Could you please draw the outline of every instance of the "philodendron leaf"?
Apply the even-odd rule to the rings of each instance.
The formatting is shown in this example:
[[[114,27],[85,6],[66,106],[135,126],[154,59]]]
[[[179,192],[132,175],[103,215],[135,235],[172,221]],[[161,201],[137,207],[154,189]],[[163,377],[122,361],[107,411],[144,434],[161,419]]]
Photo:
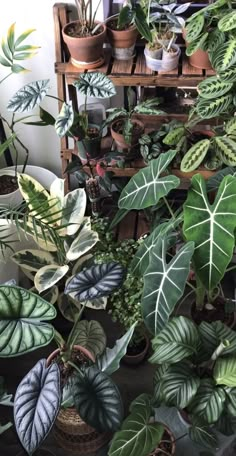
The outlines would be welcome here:
[[[22,288],[11,286],[0,286],[0,299],[1,303],[0,310],[0,357],[11,357],[23,354],[29,352],[46,345],[54,338],[54,330],[53,326],[44,322],[44,320],[50,320],[56,317],[56,312],[55,308],[39,296],[32,293]]]
[[[229,387],[236,387],[236,356],[232,357],[233,356],[230,357],[217,359],[217,360],[214,367],[213,375],[217,385],[225,385]]]
[[[74,276],[67,282],[66,287],[64,293],[67,294],[73,293],[73,297],[81,301],[92,300],[101,297],[109,295],[114,289],[120,286],[123,280],[124,274],[124,270],[122,266],[115,262],[111,262],[104,264],[99,264],[85,270]]]
[[[63,103],[61,110],[56,119],[55,124],[55,128],[56,132],[61,139],[66,134],[73,124],[74,118],[74,111],[72,105],[72,101],[67,102],[69,103]]]
[[[98,432],[115,431],[119,428],[123,418],[123,408],[122,401],[119,390],[111,378],[107,376],[104,372],[100,372],[98,368],[94,365],[87,368],[86,369],[83,376],[77,375],[75,376],[73,390],[75,406],[80,416],[86,423],[95,428]]]
[[[152,341],[154,353],[149,360],[151,363],[160,364],[166,363],[173,364],[191,356],[191,355],[196,354],[199,341],[199,336],[195,324],[188,318],[181,316],[172,318],[172,320],[168,322],[166,326]]]
[[[163,377],[162,386],[162,398],[164,399],[164,403],[169,406],[175,406],[180,409],[186,408],[194,397],[197,391],[200,384],[200,378],[196,375],[187,362],[182,361],[181,363],[169,366],[168,370],[164,373]]]
[[[61,399],[60,371],[56,362],[47,368],[46,359],[41,359],[27,374],[20,383],[15,394],[14,407],[14,418],[17,433],[22,445],[30,456],[32,455],[48,435],[53,425],[59,411]]]
[[[48,252],[47,252],[40,250],[32,249],[28,249],[30,250],[23,250],[19,251],[11,256],[11,260],[12,260],[21,267],[30,271],[37,271],[43,267],[44,266],[52,264],[55,261],[52,255]]]
[[[190,439],[194,441],[196,443],[204,447],[212,449],[213,448],[217,448],[218,444],[218,440],[216,435],[213,429],[208,425],[204,425],[203,421],[190,426],[188,430]],[[213,456],[216,454],[202,452],[201,451],[200,456]]]
[[[190,242],[185,244],[168,263],[166,259],[168,248],[168,238],[161,236],[156,243],[151,252],[149,265],[144,275],[144,287],[141,302],[142,312],[145,324],[150,332],[156,336],[165,326],[177,303],[183,294],[190,269],[190,263],[194,250],[194,243]]]
[[[102,99],[111,97],[116,94],[116,90],[114,85],[110,78],[104,74],[100,72],[90,72],[81,74],[79,80],[74,82],[74,85],[78,91],[84,95],[91,97],[100,98]]]
[[[94,320],[89,321],[85,320],[81,320],[77,325],[78,335],[75,340],[75,344],[80,345],[84,347],[89,350],[93,354],[95,358],[103,353],[106,346],[106,335],[100,323]]]
[[[141,210],[154,205],[164,196],[168,194],[170,190],[178,187],[180,180],[175,176],[169,175],[161,177],[164,172],[176,155],[176,151],[171,150],[160,155],[157,159],[153,159],[148,167],[141,170],[134,176],[130,180],[122,192],[119,199],[119,208],[130,209],[128,210],[135,209]]]
[[[27,112],[31,110],[36,106],[40,104],[46,95],[49,89],[49,78],[44,80],[39,80],[26,85],[16,92],[14,96],[9,101],[7,105],[7,110],[20,113],[21,112]]]
[[[234,233],[236,225],[236,210],[234,210],[234,202],[236,195],[236,179],[232,176],[226,176],[221,183],[213,204],[210,204],[208,200],[205,181],[201,175],[197,174],[192,179],[192,186],[188,192],[188,196],[184,206],[184,223],[183,230],[187,241],[195,241],[195,249],[193,257],[194,268],[199,278],[207,290],[213,290],[221,280],[232,257],[235,241]]]
[[[190,412],[203,420],[203,422],[210,424],[217,422],[222,412],[223,412],[226,395],[224,389],[216,385],[213,379],[209,378],[203,378],[198,389],[193,401],[190,405]]]
[[[34,280],[34,284],[38,292],[40,293],[50,288],[61,280],[67,273],[69,269],[69,265],[60,266],[57,264],[50,264],[52,265],[47,265],[38,270],[35,276]]]
[[[91,230],[91,228],[86,225],[84,225],[70,246],[69,250],[67,251],[66,256],[69,261],[75,261],[86,253],[96,244],[99,239],[98,233],[95,231]]]
[[[97,364],[100,370],[108,375],[110,375],[118,369],[120,365],[120,361],[126,353],[128,345],[133,335],[136,324],[135,322],[128,331],[118,340],[116,342],[113,348],[108,348],[108,346],[102,356],[97,359]]]

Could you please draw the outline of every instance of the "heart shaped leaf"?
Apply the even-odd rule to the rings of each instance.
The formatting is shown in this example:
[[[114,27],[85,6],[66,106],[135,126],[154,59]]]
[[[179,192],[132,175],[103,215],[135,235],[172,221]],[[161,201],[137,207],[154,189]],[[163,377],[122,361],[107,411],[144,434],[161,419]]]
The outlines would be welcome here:
[[[55,121],[55,128],[56,132],[61,139],[68,131],[72,125],[74,120],[74,113],[71,100],[67,103],[63,103],[61,110]]]
[[[95,359],[97,356],[102,354],[106,346],[106,335],[100,323],[94,320],[89,321],[81,320],[77,326],[78,333],[78,337],[76,338],[75,343],[84,347],[88,349],[94,355]]]
[[[31,110],[36,106],[40,104],[46,95],[49,89],[49,78],[44,80],[39,80],[26,85],[16,92],[14,96],[10,100],[8,103],[7,108],[9,111],[18,112],[27,112]]]
[[[112,81],[104,74],[100,72],[89,72],[87,73],[81,74],[79,80],[74,83],[74,85],[79,92],[87,96],[92,97],[100,98],[102,99],[111,97],[116,94],[116,90],[114,85]]]
[[[39,293],[46,290],[50,288],[57,283],[65,276],[69,269],[69,265],[60,266],[57,264],[50,264],[52,265],[48,265],[44,266],[38,270],[35,276],[34,281],[35,286]]]
[[[45,359],[41,359],[27,374],[18,386],[15,396],[14,405],[14,418],[17,433],[22,445],[30,456],[40,446],[49,433],[53,425],[59,411],[61,400],[60,372],[56,362],[47,368]]]

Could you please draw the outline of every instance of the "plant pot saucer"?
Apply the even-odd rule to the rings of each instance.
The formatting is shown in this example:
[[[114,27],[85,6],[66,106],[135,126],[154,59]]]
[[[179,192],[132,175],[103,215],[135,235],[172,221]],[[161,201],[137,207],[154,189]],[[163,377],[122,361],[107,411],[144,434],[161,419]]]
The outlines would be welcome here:
[[[77,61],[76,59],[72,58],[71,57],[71,61],[72,65],[80,69],[94,69],[99,67],[102,66],[105,60],[105,59],[102,55],[99,59],[93,62],[88,63],[84,62]]]

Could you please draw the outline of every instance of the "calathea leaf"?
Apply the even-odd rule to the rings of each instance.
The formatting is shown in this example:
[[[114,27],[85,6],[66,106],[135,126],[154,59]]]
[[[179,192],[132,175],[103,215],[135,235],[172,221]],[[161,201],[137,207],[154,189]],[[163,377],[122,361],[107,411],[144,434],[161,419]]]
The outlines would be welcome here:
[[[111,97],[116,94],[116,90],[114,85],[112,81],[104,74],[100,72],[90,72],[81,74],[79,80],[74,82],[74,85],[79,92],[87,96],[92,97],[100,98],[102,99]]]
[[[118,369],[120,365],[120,361],[126,353],[128,345],[133,335],[136,323],[131,326],[131,328],[118,340],[117,340],[113,348],[108,348],[108,346],[102,356],[97,359],[97,364],[100,370],[108,375],[110,375]]]
[[[219,97],[216,99],[211,100],[201,99],[200,100],[196,107],[197,113],[202,119],[209,119],[213,117],[215,117],[223,113],[227,113],[227,111],[229,107],[233,100],[232,94],[226,94],[226,95]]]
[[[201,97],[206,99],[210,99],[221,96],[225,94],[230,91],[233,85],[234,84],[230,82],[226,82],[220,79],[216,76],[212,76],[202,81],[198,86],[198,91]]]
[[[217,385],[225,385],[229,387],[236,387],[236,357],[232,357],[221,358],[217,359],[217,360],[214,367],[213,375]]]
[[[7,110],[15,112],[26,112],[32,110],[36,106],[40,104],[46,95],[49,89],[49,79],[42,80],[36,81],[26,85],[16,92],[14,96],[10,99],[7,105]]]
[[[232,65],[231,67],[224,71],[219,71],[219,76],[221,80],[229,82],[233,82],[235,81],[236,73],[236,65]]]
[[[78,331],[78,335],[75,340],[75,344],[81,345],[89,350],[93,354],[95,358],[103,353],[106,346],[106,335],[100,323],[94,320],[89,321],[85,320],[81,320],[77,326]]]
[[[207,290],[213,290],[223,277],[226,269],[231,259],[235,243],[234,237],[234,233],[236,225],[236,212],[232,205],[236,195],[236,179],[232,176],[226,176],[221,183],[213,204],[210,204],[208,200],[205,181],[201,175],[197,174],[192,179],[192,187],[188,192],[188,196],[184,206],[184,221],[183,230],[187,241],[195,241],[195,249],[193,257],[194,268],[199,278]]]
[[[27,374],[20,383],[17,389],[14,402],[14,417],[17,434],[23,446],[29,455],[36,451],[49,433],[53,425],[59,411],[61,399],[60,372],[56,362],[47,368],[45,359],[41,359]]]
[[[232,30],[236,28],[236,11],[230,11],[229,13],[225,15],[220,19],[218,23],[218,27],[220,31],[225,32]]]
[[[69,261],[73,261],[76,260],[82,256],[90,250],[97,242],[99,240],[98,233],[92,230],[91,229],[86,223],[81,229],[76,237],[73,241],[68,250],[66,254],[66,256]]]
[[[222,355],[236,354],[236,346],[235,331],[232,330],[227,326],[220,321],[216,321],[211,323],[203,322],[199,325],[199,331],[202,341],[204,351],[207,352],[210,357],[222,341],[228,341],[230,346],[225,347]]]
[[[61,139],[69,130],[73,124],[74,118],[74,111],[72,105],[72,101],[67,102],[69,103],[63,103],[61,110],[55,121],[55,128],[56,132]]]
[[[163,400],[163,389],[162,387],[165,376],[166,372],[167,373],[170,366],[167,364],[163,364],[159,366],[158,366],[155,372],[154,377],[153,384],[154,382],[154,390],[153,397],[155,401],[155,405],[158,407],[161,403]]]
[[[149,360],[152,363],[161,364],[165,363],[169,364],[173,364],[191,356],[192,355],[197,352],[197,348],[199,340],[198,332],[194,323],[186,317],[181,316],[172,318],[167,324],[165,328],[152,340],[154,354],[152,356]]]
[[[211,30],[207,42],[208,47],[208,51],[210,54],[217,50],[220,45],[224,43],[225,39],[225,34],[222,32],[217,28],[215,30]]]
[[[172,365],[168,368],[167,372],[165,372],[162,384],[162,396],[166,405],[173,406],[183,409],[188,406],[191,401],[194,397],[197,391],[200,384],[200,379],[193,371],[190,367],[188,362],[181,361],[181,363]]]
[[[196,39],[189,44],[188,45],[186,49],[186,54],[187,56],[191,56],[193,54],[199,49],[203,48],[204,44],[205,44],[207,39],[208,39],[209,34],[207,32],[201,35]]]
[[[73,388],[74,400],[75,406],[80,416],[86,423],[95,428],[98,432],[115,431],[119,429],[123,416],[123,408],[121,396],[117,387],[110,377],[107,376],[104,372],[100,372],[98,368],[94,365],[87,368],[86,369],[83,376],[79,375],[75,376]]]
[[[124,272],[123,267],[118,264],[119,263],[112,262],[105,264],[100,264],[87,269],[72,277],[67,283],[64,293],[67,294],[73,293],[73,297],[76,297],[78,300],[83,301],[96,299],[96,298],[109,295],[115,288],[119,287],[123,280]]]
[[[223,162],[224,163],[229,166],[236,166],[236,142],[232,139],[226,136],[221,136],[223,137],[215,137],[214,140],[215,143],[217,148],[217,152],[218,152]]]
[[[119,208],[128,209],[136,209],[140,210],[157,204],[161,198],[169,193],[169,191],[177,187],[180,181],[176,176],[169,175],[161,177],[162,174],[174,158],[176,154],[176,151],[171,150],[160,155],[157,159],[153,159],[148,167],[141,170],[134,176],[130,180],[121,193],[118,204]]]
[[[204,424],[202,420],[197,421],[196,419],[194,423],[188,430],[190,439],[204,447],[212,449],[212,448],[216,449],[218,445],[218,442],[216,434],[212,428],[208,425]],[[210,453],[205,453],[203,452],[199,454],[202,456],[210,456],[214,454]]]
[[[15,356],[29,352],[46,345],[54,338],[54,327],[42,321],[46,320],[50,320],[56,317],[56,312],[55,308],[39,296],[32,293],[22,288],[11,286],[0,286],[0,298],[1,302],[0,313],[0,357],[10,357]]]
[[[225,128],[226,133],[229,135],[236,135],[236,118],[234,117],[226,123],[224,128]]]
[[[185,130],[184,126],[179,126],[175,128],[170,130],[166,136],[164,137],[163,142],[165,144],[173,146],[177,144],[184,135],[185,134]]]
[[[171,260],[167,263],[168,238],[161,236],[156,243],[151,252],[149,265],[144,275],[144,288],[141,302],[142,312],[145,324],[151,333],[155,335],[163,329],[173,311],[176,304],[183,294],[190,269],[190,263],[194,250],[194,243],[192,242],[185,244]]]
[[[192,402],[189,407],[190,412],[195,415],[202,418],[203,421],[209,424],[217,422],[224,408],[224,404],[226,397],[224,389],[220,387],[215,385],[215,383],[212,379],[208,378],[203,378],[198,389],[193,401]]]
[[[227,413],[224,412],[220,417],[220,418],[216,424],[215,425],[216,429],[223,434],[227,436],[234,434],[235,430],[236,420],[235,416],[235,412],[236,410],[234,410],[234,415],[232,416]]]
[[[190,172],[198,168],[199,166],[203,161],[209,149],[210,145],[211,144],[209,139],[203,139],[192,146],[184,156],[181,162],[181,171],[186,172]]]
[[[205,19],[204,18],[204,14],[199,14],[195,19],[187,24],[186,29],[186,41],[190,43],[196,39],[197,38],[198,38],[201,33],[204,26]]]
[[[212,57],[212,65],[216,72],[223,72],[228,69],[233,65],[236,63],[236,41],[233,37],[225,43],[220,46],[219,47]]]
[[[61,280],[67,273],[69,269],[69,265],[60,266],[57,264],[50,264],[52,265],[47,265],[38,270],[35,276],[34,280],[34,284],[38,292],[40,293],[50,288]]]

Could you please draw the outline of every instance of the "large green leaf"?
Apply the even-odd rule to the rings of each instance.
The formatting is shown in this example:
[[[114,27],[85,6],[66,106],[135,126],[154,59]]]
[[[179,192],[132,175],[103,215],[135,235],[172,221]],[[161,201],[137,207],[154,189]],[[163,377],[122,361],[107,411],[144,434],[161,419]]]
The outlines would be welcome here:
[[[143,37],[149,42],[153,41],[152,40],[152,36],[150,28],[148,23],[147,22],[144,10],[143,9],[140,4],[136,4],[135,10],[135,14],[134,21],[137,28],[141,36],[142,37]]]
[[[169,406],[175,406],[181,409],[187,407],[194,397],[197,391],[200,384],[200,378],[196,375],[187,362],[182,361],[181,363],[172,365],[168,368],[167,372],[164,373],[162,384],[162,397],[165,404]]]
[[[215,99],[215,98],[211,100],[202,99],[198,102],[196,107],[197,113],[202,119],[210,119],[210,118],[218,116],[223,113],[226,114],[229,107],[233,100],[232,94],[227,94],[222,96]]]
[[[128,345],[133,335],[136,324],[135,322],[128,331],[121,338],[117,340],[113,348],[107,347],[103,355],[98,358],[97,363],[100,370],[108,375],[110,375],[118,369],[120,365],[120,361],[126,353]]]
[[[106,346],[106,335],[100,323],[94,320],[89,321],[85,320],[81,320],[77,325],[78,335],[75,340],[75,344],[81,345],[87,349],[93,354],[95,358],[103,353]]]
[[[208,378],[203,378],[198,389],[193,401],[190,405],[190,409],[191,413],[198,416],[202,418],[203,421],[209,424],[215,423],[219,418],[224,408],[224,403],[226,398],[225,391],[220,387],[215,385],[215,383],[212,379]]]
[[[167,324],[165,328],[152,340],[154,353],[149,360],[152,363],[161,364],[165,363],[174,364],[196,353],[199,340],[198,332],[194,323],[186,317],[181,316],[172,318]]]
[[[46,95],[49,89],[49,79],[42,80],[36,81],[26,85],[16,92],[14,96],[10,99],[7,105],[7,110],[15,112],[27,112],[33,109],[40,104]]]
[[[213,204],[209,203],[206,190],[206,184],[202,176],[198,174],[192,178],[192,186],[188,193],[187,199],[184,205],[184,222],[183,229],[186,240],[195,242],[195,249],[193,257],[194,268],[196,273],[207,290],[213,290],[223,277],[226,269],[232,257],[235,242],[234,233],[236,225],[236,210],[234,210],[234,203],[236,195],[236,179],[232,176],[226,176],[221,183]]]
[[[61,139],[69,130],[73,124],[74,118],[74,112],[72,104],[72,100],[67,103],[63,103],[61,110],[56,119],[55,124],[55,128],[56,132]]]
[[[180,180],[175,176],[169,175],[161,177],[162,174],[166,169],[176,155],[176,151],[171,150],[171,151],[161,154],[157,159],[153,159],[148,167],[141,170],[134,176],[130,180],[122,192],[119,199],[119,208],[130,209],[143,209],[155,205],[164,196],[168,194],[170,190],[178,187]]]
[[[236,65],[231,66],[231,67],[224,71],[219,71],[219,76],[221,80],[229,82],[235,82],[236,74]]]
[[[184,156],[181,162],[181,171],[186,172],[190,172],[198,168],[199,166],[203,161],[208,151],[211,144],[209,139],[204,139],[200,141],[199,141],[192,146],[187,152]]]
[[[215,380],[218,385],[225,385],[231,387],[235,387],[236,385],[236,356],[232,357],[233,356],[230,357],[217,359],[216,363],[215,363],[213,375]]]
[[[195,420],[194,424],[190,426],[188,430],[190,439],[194,441],[196,443],[204,447],[209,448],[213,448],[216,450],[218,446],[218,440],[216,434],[212,428],[212,427],[206,424],[201,420],[199,419],[199,421]],[[201,452],[200,451],[199,456],[215,456],[211,453],[205,452]]]
[[[107,98],[111,97],[116,94],[116,90],[114,85],[112,81],[104,74],[100,72],[89,72],[81,74],[79,80],[74,82],[74,85],[79,92],[86,96],[98,98]]]
[[[236,11],[232,10],[227,14],[223,15],[223,17],[219,20],[218,25],[219,30],[223,32],[226,32],[236,28]]]
[[[206,32],[201,35],[189,44],[188,45],[186,49],[186,54],[187,56],[191,56],[193,54],[199,49],[203,48],[204,45],[209,36],[208,32]]]
[[[212,76],[202,81],[198,86],[198,91],[201,97],[207,99],[209,99],[221,96],[225,94],[230,91],[234,83],[230,82],[226,82],[220,79],[216,76]]]
[[[44,320],[50,320],[56,317],[56,312],[55,308],[39,296],[19,287],[9,286],[0,286],[0,299],[1,303],[0,310],[0,357],[11,357],[26,353],[48,344],[54,338],[54,330],[53,326],[44,322]]]
[[[212,63],[213,67],[216,71],[217,72],[223,72],[228,69],[233,65],[236,63],[236,39],[232,38],[225,43],[219,46],[219,48],[215,52],[212,58]]]
[[[153,382],[154,387],[153,398],[157,407],[162,403],[163,399],[163,383],[167,372],[170,367],[169,365],[164,363],[157,367],[157,368],[154,375]]]
[[[236,166],[236,142],[232,139],[226,136],[221,136],[223,137],[215,137],[214,140],[216,144],[217,150],[217,151],[223,162],[224,163],[228,166]]]
[[[75,406],[80,416],[86,423],[95,428],[98,432],[115,431],[120,427],[123,417],[123,406],[121,397],[117,387],[110,377],[93,365],[87,368],[82,375],[76,375],[74,380],[73,391]]]
[[[202,31],[204,26],[205,21],[204,14],[199,14],[195,19],[187,24],[186,29],[186,34],[185,38],[187,42],[191,43],[193,41],[197,38],[198,38]]]
[[[144,275],[144,288],[141,302],[142,312],[145,324],[150,332],[154,335],[158,334],[165,326],[169,318],[173,311],[176,304],[183,294],[190,269],[190,263],[194,250],[194,243],[192,242],[185,244],[168,263],[166,259],[168,248],[168,238],[161,236],[153,248],[151,252],[149,265]]]

